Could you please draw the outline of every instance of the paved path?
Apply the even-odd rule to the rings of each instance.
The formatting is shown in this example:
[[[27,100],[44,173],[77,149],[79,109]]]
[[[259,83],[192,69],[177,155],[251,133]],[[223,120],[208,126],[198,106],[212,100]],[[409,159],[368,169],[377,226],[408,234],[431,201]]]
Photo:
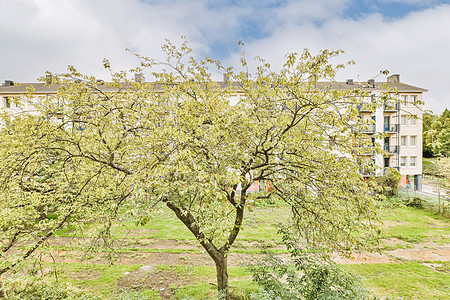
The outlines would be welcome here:
[[[440,197],[441,201],[442,200],[450,201],[450,190],[440,187],[439,187],[432,185],[424,184],[422,185],[422,189],[421,191],[417,191],[412,189],[404,189],[410,193],[415,193],[420,195],[431,196],[436,198]]]

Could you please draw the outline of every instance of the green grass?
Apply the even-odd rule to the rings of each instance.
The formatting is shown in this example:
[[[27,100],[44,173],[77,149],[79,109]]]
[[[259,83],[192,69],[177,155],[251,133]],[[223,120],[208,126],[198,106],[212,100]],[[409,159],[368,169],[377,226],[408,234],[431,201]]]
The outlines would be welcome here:
[[[431,212],[409,207],[400,207],[395,209],[389,208],[380,210],[380,217],[384,224],[380,226],[383,230],[384,234],[384,238],[390,238],[395,237],[411,243],[416,243],[426,241],[432,241],[441,244],[450,242],[450,220],[438,216]]]
[[[177,219],[173,212],[166,208],[163,208],[155,213],[147,224],[143,225],[139,225],[133,222],[124,222],[120,224],[113,225],[111,232],[112,236],[116,238],[126,238],[134,240],[147,239],[160,239],[169,240],[192,241],[196,239],[181,221]],[[274,224],[285,222],[291,212],[288,207],[284,205],[279,206],[255,207],[246,211],[246,218],[243,225],[238,239],[242,241],[263,241],[272,240],[275,235],[276,237],[277,229]],[[58,231],[57,235],[63,237],[84,237],[83,232],[93,226],[88,224],[81,230],[73,227]]]
[[[450,263],[436,262],[439,266],[434,269],[417,262],[402,262],[404,263],[344,265],[343,269],[350,270],[361,277],[365,286],[380,297],[401,297],[405,299],[445,299],[448,294]],[[387,250],[416,247],[417,242],[434,242],[441,244],[450,243],[450,220],[431,212],[410,207],[395,207],[386,205],[379,209],[380,219],[385,223],[380,225],[384,238],[398,238],[406,242],[386,247]],[[179,248],[175,249],[153,248],[151,239],[174,240],[191,245],[199,245],[194,237],[176,217],[167,209],[161,209],[147,225],[140,225],[130,222],[114,226],[112,230],[113,236],[121,239],[121,246],[114,250],[118,253],[184,253],[188,260],[190,254],[204,253],[203,249]],[[117,265],[111,266],[91,263],[81,264],[70,264],[46,265],[47,269],[56,266],[59,280],[63,282],[71,282],[78,287],[101,296],[105,299],[158,299],[159,292],[141,287],[139,291],[134,289],[119,291],[117,285],[118,280],[127,272],[133,272],[142,265]],[[235,244],[231,249],[231,253],[260,255],[262,245],[281,255],[288,252],[282,248],[278,247],[280,238],[277,234],[277,228],[274,224],[285,221],[291,215],[288,206],[273,206],[255,207],[251,210],[246,211],[246,218],[240,234]],[[190,265],[176,266],[158,265],[157,268],[161,271],[175,272],[180,281],[171,283],[171,288],[175,290],[175,299],[201,299],[216,296],[216,287],[209,283],[216,281],[215,267]],[[259,289],[251,280],[250,273],[243,267],[233,267],[228,270],[232,292],[240,297],[248,299],[248,294]],[[56,250],[66,250],[83,251],[87,245],[51,245]],[[65,236],[72,236],[76,231],[66,230],[61,233]],[[98,247],[97,252],[105,251]],[[183,283],[184,278],[189,284]],[[88,224],[86,228],[93,227]]]
[[[403,262],[405,263],[377,264],[358,264],[341,266],[346,269],[361,277],[364,285],[372,292],[380,297],[391,297],[407,299],[450,299],[450,273],[436,271],[429,267],[416,262]]]
[[[57,268],[58,272],[58,279],[63,282],[71,282],[75,284],[80,288],[85,289],[95,294],[103,296],[106,299],[111,299],[115,297],[116,285],[117,280],[123,276],[127,272],[132,272],[140,268],[143,265],[115,265],[93,264],[71,263],[64,264],[48,264],[48,266]]]

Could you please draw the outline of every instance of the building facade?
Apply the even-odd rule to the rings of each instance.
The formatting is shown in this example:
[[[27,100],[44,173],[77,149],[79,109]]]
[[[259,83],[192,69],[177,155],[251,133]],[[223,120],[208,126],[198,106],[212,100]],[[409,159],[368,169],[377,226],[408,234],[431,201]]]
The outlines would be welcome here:
[[[413,188],[420,191],[422,187],[422,129],[423,111],[421,103],[423,103],[423,93],[428,90],[421,88],[405,84],[400,82],[400,76],[396,74],[387,78],[387,82],[379,83],[369,81],[365,89],[372,89],[372,95],[376,95],[381,90],[380,86],[387,86],[392,93],[393,100],[374,110],[363,106],[360,109],[360,116],[364,122],[369,124],[365,132],[373,143],[377,142],[385,152],[376,154],[375,152],[366,153],[367,158],[372,160],[377,167],[377,174],[379,175],[389,168],[394,168],[398,170],[402,176],[400,183],[401,187]],[[379,138],[379,133],[383,133],[383,137]]]
[[[384,152],[378,153],[369,150],[365,155],[377,166],[377,175],[382,175],[388,168],[396,168],[402,176],[400,186],[421,190],[422,176],[422,111],[423,93],[428,90],[399,82],[401,77],[397,74],[388,77],[386,82],[376,82],[372,80],[365,82],[357,83],[350,79],[345,82],[333,84],[332,88],[355,89],[361,89],[371,95],[376,96],[387,87],[391,91],[394,101],[390,101],[375,109],[369,109],[371,105],[358,107],[361,120],[368,124],[364,132],[373,144],[378,143]],[[19,114],[24,111],[33,110],[32,106],[25,103],[18,107],[13,99],[27,92],[27,87],[32,85],[34,92],[34,101],[39,101],[39,99],[56,93],[58,86],[54,86],[43,83],[24,83],[17,85],[10,81],[6,81],[0,87],[0,109]],[[144,81],[143,76],[138,75],[135,80],[140,82]],[[239,97],[239,90],[232,97]],[[366,100],[370,104],[371,97]],[[371,176],[374,174],[367,174],[363,176]]]

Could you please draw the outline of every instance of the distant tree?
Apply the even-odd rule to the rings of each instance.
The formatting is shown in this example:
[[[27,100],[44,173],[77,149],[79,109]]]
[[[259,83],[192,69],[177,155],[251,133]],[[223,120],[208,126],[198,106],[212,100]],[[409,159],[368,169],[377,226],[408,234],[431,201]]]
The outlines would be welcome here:
[[[422,124],[423,128],[423,156],[427,158],[430,158],[434,156],[433,150],[433,146],[434,138],[432,135],[432,132],[429,132],[432,124],[436,118],[436,116],[431,113],[424,113],[423,116],[423,120]]]
[[[428,115],[424,115],[424,155],[429,154],[430,150],[433,156],[438,156],[442,155],[448,157],[450,154],[450,110],[445,109],[443,113],[439,116]]]
[[[325,50],[314,56],[306,50],[301,54],[290,54],[280,71],[274,72],[263,60],[254,75],[247,71],[236,72],[211,59],[197,60],[190,56],[191,49],[185,44],[178,48],[169,43],[162,47],[168,58],[164,63],[140,56],[141,64],[133,73],[157,66],[165,69],[151,73],[156,80],[152,83],[133,82],[127,79],[127,72],[112,72],[112,82],[104,83],[79,73],[72,66],[67,74],[55,77],[55,83],[60,85],[57,94],[41,100],[36,106],[42,126],[22,124],[24,118],[17,119],[20,126],[10,131],[21,144],[20,156],[31,157],[36,166],[29,170],[29,164],[11,161],[2,170],[16,170],[15,177],[5,175],[3,179],[8,201],[17,201],[15,215],[22,213],[19,208],[30,199],[21,190],[21,174],[38,177],[38,170],[45,168],[46,185],[55,185],[51,205],[47,205],[50,196],[37,192],[37,203],[29,210],[32,217],[25,227],[30,231],[40,222],[37,206],[50,207],[57,217],[52,229],[43,231],[43,236],[57,229],[64,218],[75,220],[86,218],[111,222],[119,206],[144,222],[150,218],[156,203],[164,203],[185,224],[216,264],[218,290],[228,296],[227,256],[242,227],[247,204],[267,198],[283,200],[291,206],[293,220],[305,246],[326,251],[350,251],[370,248],[377,243],[377,230],[372,220],[376,219],[374,195],[358,171],[369,166],[362,155],[370,142],[363,134],[357,107],[367,95],[359,90],[340,89],[332,85],[336,71],[344,66],[332,66],[328,60],[341,52]],[[212,80],[211,67],[224,71],[231,80],[222,84]],[[14,238],[10,217],[0,223],[6,233]],[[260,192],[250,192],[255,184],[266,185]],[[242,66],[246,71],[247,61],[242,56]],[[8,211],[0,207],[1,214],[7,217]],[[372,105],[383,105],[376,98]],[[383,102],[388,94],[382,93]]]
[[[447,194],[450,194],[450,157],[441,157],[436,162],[437,175],[444,177],[444,186],[447,190]]]

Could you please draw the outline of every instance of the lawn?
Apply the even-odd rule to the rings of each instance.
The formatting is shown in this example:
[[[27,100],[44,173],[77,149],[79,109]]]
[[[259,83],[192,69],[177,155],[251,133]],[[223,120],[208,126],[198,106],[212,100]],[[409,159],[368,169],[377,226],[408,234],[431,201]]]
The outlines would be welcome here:
[[[79,289],[87,291],[99,296],[103,299],[170,299],[206,299],[215,296],[215,269],[212,262],[187,229],[173,215],[170,211],[162,209],[148,224],[141,226],[128,222],[115,226],[112,232],[119,241],[114,252],[107,252],[100,248],[90,255],[91,260],[80,262],[77,259],[87,247],[81,233],[69,230],[59,232],[59,237],[51,241],[50,248],[56,263],[49,259],[41,261],[38,275],[39,281],[55,282],[55,273],[59,283],[70,283]],[[391,256],[391,263],[363,263],[342,265],[344,269],[361,277],[363,283],[373,294],[382,298],[397,299],[449,299],[450,273],[449,257],[439,260],[403,259]],[[231,290],[243,299],[247,299],[250,292],[258,291],[258,286],[251,281],[251,276],[244,266],[249,262],[262,256],[259,251],[263,246],[280,254],[287,253],[280,243],[275,224],[286,220],[289,215],[289,207],[279,206],[253,207],[251,211],[247,211],[247,218],[240,235],[230,255],[230,266],[229,270]],[[448,251],[450,238],[449,220],[430,212],[409,207],[382,206],[379,210],[383,240],[386,244],[386,250],[405,251],[413,250],[434,251]],[[7,287],[10,282],[26,282],[31,280],[31,276],[23,272],[9,275],[6,279]],[[114,264],[110,265],[108,260],[102,258],[102,254],[113,254]],[[393,246],[392,240],[401,241]],[[69,239],[72,234],[76,238]]]

